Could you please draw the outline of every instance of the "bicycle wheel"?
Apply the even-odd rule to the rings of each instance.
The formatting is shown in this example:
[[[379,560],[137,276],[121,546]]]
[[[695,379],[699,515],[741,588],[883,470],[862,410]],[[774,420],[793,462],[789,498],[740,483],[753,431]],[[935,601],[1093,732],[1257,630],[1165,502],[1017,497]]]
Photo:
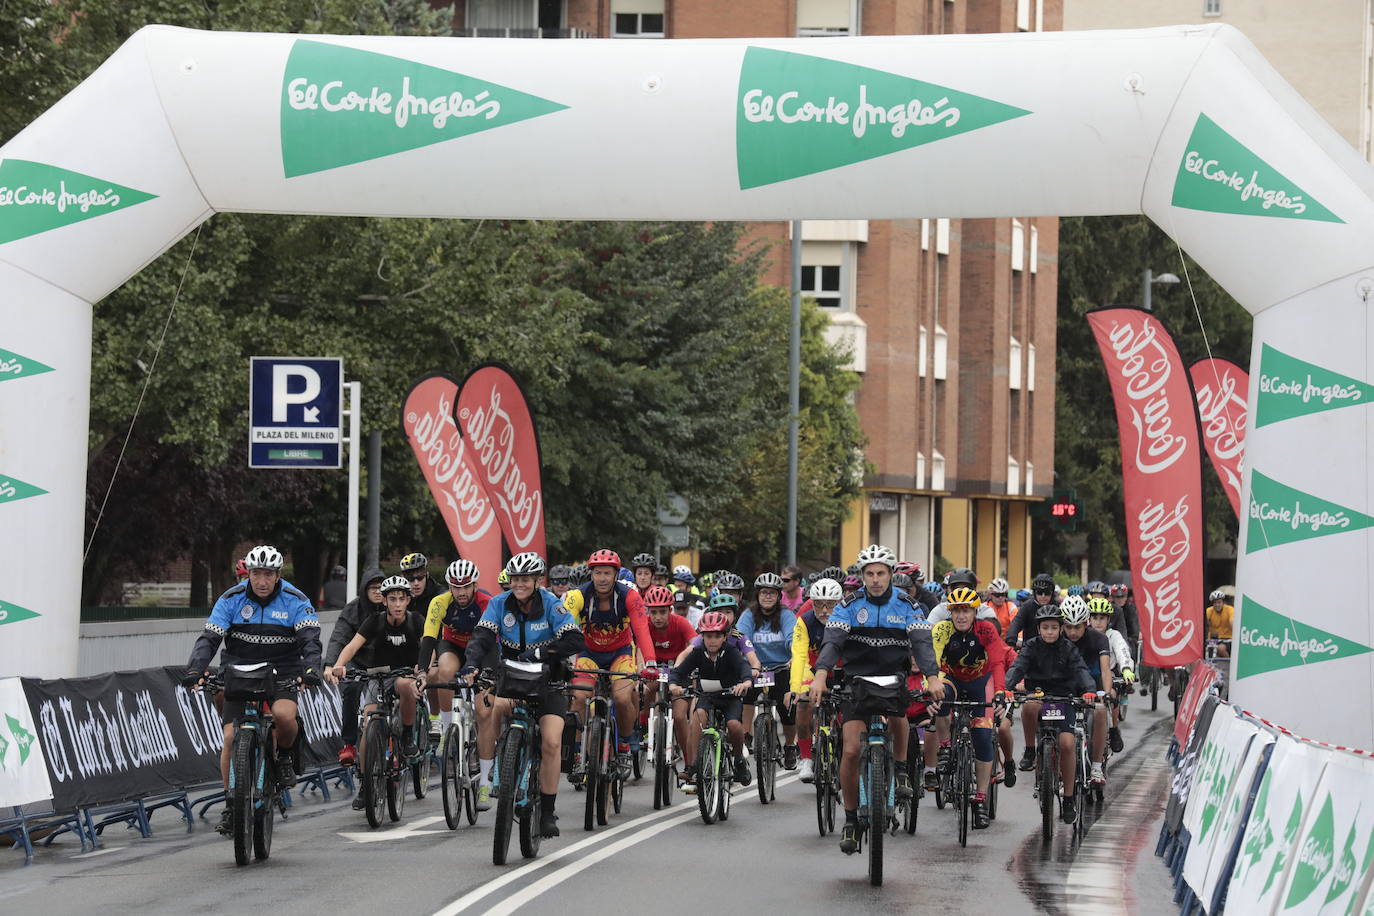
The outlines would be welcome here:
[[[396,746],[393,738],[386,782],[387,813],[392,822],[398,822],[403,815],[406,798],[409,793],[408,782],[409,771],[400,755],[400,748]]]
[[[447,729],[442,740],[440,758],[440,786],[445,822],[450,830],[457,830],[461,817],[461,810],[465,796],[466,774],[460,771],[463,765],[461,731],[457,724],[452,724]]]
[[[498,748],[497,770],[498,796],[493,837],[493,863],[498,866],[506,863],[519,790],[520,765],[523,755],[523,743],[525,739],[525,728],[508,728]]]
[[[771,801],[773,776],[776,770],[776,737],[771,714],[766,711],[755,717],[753,725],[753,751],[757,782],[757,789],[761,804],[767,804]]]
[[[262,861],[270,857],[276,809],[279,799],[273,778],[264,779],[264,784],[273,791],[263,793],[254,820],[253,847],[255,860]],[[265,768],[265,754],[259,766]]]
[[[522,857],[531,859],[537,856],[542,838],[540,823],[542,812],[542,799],[539,789],[539,768],[537,760],[531,756],[526,773],[526,795],[530,800],[519,814],[519,840]]]
[[[717,759],[716,736],[709,733],[703,733],[700,739],[697,757],[697,798],[703,822],[709,825],[716,821],[720,797],[720,781],[719,763]]]
[[[475,733],[475,725],[469,718],[462,729],[464,754],[461,765],[465,766],[464,775],[464,791],[463,796],[464,814],[469,825],[475,825],[478,816],[477,803],[478,790],[480,785],[480,764]]]
[[[724,768],[732,765],[728,762],[722,761],[722,774],[718,782],[719,787],[718,820],[723,823],[728,820],[732,795],[730,790],[731,780],[724,774]]]
[[[840,752],[839,733],[833,730],[827,742],[827,765],[828,771],[826,808],[827,832],[834,834],[837,810],[840,796],[839,767]]]
[[[900,804],[902,817],[902,827],[907,835],[914,835],[917,828],[919,809],[919,800],[921,796],[918,779],[920,775],[918,766],[915,761],[920,760],[920,752],[919,745],[908,748],[908,758],[904,765],[913,791],[912,797]],[[912,734],[916,731],[913,727]]]
[[[969,827],[972,792],[972,761],[968,746],[961,735],[956,742],[953,757],[954,765],[955,797],[958,825],[958,837],[961,847],[966,847]]]
[[[1037,750],[1037,789],[1042,817],[1041,829],[1042,839],[1047,842],[1052,839],[1054,826],[1056,785],[1055,774],[1058,764],[1055,752],[1056,740],[1049,737],[1042,737]]]
[[[986,808],[989,820],[995,820],[997,815],[998,784],[1001,778],[1001,765],[997,762],[1000,752],[994,743],[994,769],[990,776],[989,784],[986,801]],[[1013,760],[1012,765],[1016,765]]]
[[[1151,668],[1148,680],[1149,684],[1150,702],[1151,711],[1157,711],[1160,679],[1158,668]]]
[[[414,797],[418,800],[425,798],[431,773],[432,759],[427,728],[427,722],[422,725],[417,710],[417,720],[415,728],[415,739],[420,751],[419,758],[410,765]]]
[[[886,746],[876,745],[869,748],[869,815],[868,840],[869,846],[868,873],[871,886],[881,886],[883,882],[883,844],[887,829],[888,780]]]
[[[826,736],[821,732],[813,743],[813,782],[816,798],[817,825],[820,836],[825,837],[828,833],[827,825],[829,780],[829,773]]]
[[[597,785],[601,777],[600,766],[601,756],[603,723],[598,716],[589,716],[583,735],[583,759],[585,771],[584,830],[590,831],[595,828],[597,817]]]
[[[257,782],[260,755],[257,729],[240,727],[235,734],[231,759],[230,794],[233,804],[232,820],[235,862],[240,866],[248,865],[253,847],[256,805],[260,797]]]
[[[670,804],[670,784],[671,776],[666,743],[666,724],[662,715],[656,709],[651,715],[651,730],[652,752],[655,779],[653,806],[657,811]]]
[[[365,770],[361,780],[366,814],[369,825],[374,828],[380,827],[383,821],[383,813],[386,801],[385,749],[382,720],[378,718],[368,719],[364,732]]]

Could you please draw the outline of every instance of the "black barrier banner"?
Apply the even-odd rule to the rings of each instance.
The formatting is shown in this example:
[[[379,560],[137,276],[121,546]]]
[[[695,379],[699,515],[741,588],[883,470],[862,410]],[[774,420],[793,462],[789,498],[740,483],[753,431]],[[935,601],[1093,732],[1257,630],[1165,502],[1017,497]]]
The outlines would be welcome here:
[[[220,779],[221,719],[211,696],[179,686],[184,667],[158,667],[82,678],[45,680],[21,679],[48,768],[55,810],[64,811],[160,794]],[[341,742],[340,696],[337,687],[328,685],[301,691],[297,710],[308,740],[302,747],[302,764],[307,768],[336,764]]]

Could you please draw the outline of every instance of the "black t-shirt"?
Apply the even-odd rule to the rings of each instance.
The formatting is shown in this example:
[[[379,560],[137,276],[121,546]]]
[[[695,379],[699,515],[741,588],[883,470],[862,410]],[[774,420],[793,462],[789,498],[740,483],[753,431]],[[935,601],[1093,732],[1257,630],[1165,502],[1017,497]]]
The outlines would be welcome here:
[[[418,662],[419,648],[424,626],[424,617],[408,611],[404,622],[397,627],[388,623],[388,614],[382,613],[365,619],[358,629],[358,634],[364,638],[372,652],[372,666],[394,668],[415,666]]]
[[[1082,657],[1089,673],[1098,684],[1098,689],[1105,689],[1105,685],[1101,684],[1101,668],[1100,657],[1104,655],[1110,659],[1110,644],[1107,636],[1088,626],[1085,631],[1083,636],[1074,644]]]

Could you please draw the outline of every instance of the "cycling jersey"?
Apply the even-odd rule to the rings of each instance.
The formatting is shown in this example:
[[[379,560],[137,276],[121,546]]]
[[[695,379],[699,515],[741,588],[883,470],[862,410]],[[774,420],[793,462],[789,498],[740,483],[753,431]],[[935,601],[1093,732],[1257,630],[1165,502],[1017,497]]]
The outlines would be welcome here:
[[[716,681],[723,688],[730,688],[751,678],[748,664],[741,653],[733,646],[726,643],[713,659],[703,646],[694,646],[683,662],[674,667],[670,675],[670,683],[687,686],[694,676],[703,682]]]
[[[1088,626],[1080,639],[1075,642],[1064,634],[1060,639],[1066,639],[1077,648],[1083,659],[1086,668],[1098,684],[1097,689],[1105,689],[1110,685],[1101,683],[1101,670],[1100,659],[1105,656],[1110,662],[1111,656],[1110,644],[1106,636]]]
[[[616,582],[610,594],[611,608],[600,609],[600,600],[591,582],[570,591],[563,597],[563,605],[583,629],[587,651],[606,654],[633,644],[645,660],[656,656],[650,639],[648,618],[638,592],[629,584]]]
[[[499,642],[503,658],[516,659],[529,649],[540,649],[545,656],[570,657],[585,648],[583,636],[576,621],[569,615],[553,593],[540,587],[531,596],[527,608],[523,610],[511,591],[492,597],[474,630],[468,648],[469,671],[473,666],[471,661],[485,658],[493,645]]]
[[[424,621],[418,614],[407,611],[405,619],[398,625],[393,625],[386,613],[370,617],[361,624],[357,635],[362,636],[372,650],[372,666],[391,668],[412,668],[417,664]]]
[[[794,693],[800,693],[808,688],[813,679],[814,668],[822,641],[825,627],[816,617],[813,610],[808,609],[800,615],[793,631],[792,646],[791,679],[790,689]]]
[[[738,631],[747,639],[751,641],[762,665],[766,667],[774,667],[789,664],[791,660],[791,642],[797,618],[791,610],[780,609],[780,627],[775,631],[770,624],[755,616],[755,610],[744,611],[737,624]]]
[[[942,672],[958,682],[972,682],[991,675],[993,690],[1003,690],[1007,649],[991,620],[975,620],[969,631],[959,631],[949,619],[935,624],[931,631],[933,647]]]
[[[650,623],[650,635],[654,648],[654,659],[661,664],[673,664],[676,659],[691,642],[696,634],[685,618],[674,614],[670,614],[665,628],[660,630],[652,626],[652,619]]]
[[[1000,633],[1006,634],[1018,611],[1018,606],[1009,600],[1005,600],[999,605],[989,601],[984,603],[981,608],[990,610],[992,614],[991,619],[995,619]]]
[[[446,591],[429,602],[423,636],[436,639],[441,638],[461,648],[466,647],[477,624],[491,599],[486,592],[474,591],[473,599],[466,605],[457,607],[452,591]]]
[[[1213,607],[1209,604],[1206,609],[1206,627],[1208,638],[1227,639],[1232,638],[1232,631],[1234,611],[1233,606],[1224,603],[1221,611],[1214,611]]]
[[[221,661],[225,664],[268,662],[288,672],[320,671],[322,651],[319,620],[309,599],[283,578],[265,600],[257,597],[247,582],[239,583],[222,594],[215,604],[193,649],[188,666],[190,670],[205,671],[223,640],[224,646]]]
[[[908,658],[914,657],[919,670],[928,676],[938,671],[931,640],[930,627],[921,609],[889,587],[883,595],[875,598],[862,589],[836,608],[828,620],[816,668],[829,671],[842,659],[848,674],[858,676],[889,675],[904,673],[908,667]]]
[[[1017,657],[1006,672],[1005,683],[1013,687],[1024,680],[1028,689],[1041,690],[1051,695],[1075,695],[1097,690],[1096,678],[1084,664],[1083,657],[1072,643],[1063,635],[1053,643],[1045,643],[1038,635],[1026,639]]]
[[[1112,667],[1115,672],[1119,674],[1122,669],[1130,669],[1134,667],[1132,655],[1123,636],[1117,630],[1109,628],[1105,633],[1108,639],[1113,662]]]

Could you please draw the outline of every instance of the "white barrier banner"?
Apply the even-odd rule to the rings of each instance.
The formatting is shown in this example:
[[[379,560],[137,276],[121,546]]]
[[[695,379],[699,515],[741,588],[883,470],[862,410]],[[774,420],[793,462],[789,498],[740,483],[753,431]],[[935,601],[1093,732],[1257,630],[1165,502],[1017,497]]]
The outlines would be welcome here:
[[[1251,790],[1260,767],[1265,760],[1267,750],[1275,741],[1277,735],[1267,730],[1257,728],[1247,721],[1246,725],[1254,731],[1243,759],[1234,773],[1226,801],[1216,814],[1216,823],[1211,840],[1212,847],[1204,881],[1199,896],[1206,911],[1211,912],[1211,904],[1220,885],[1229,880],[1232,853],[1245,825],[1244,817]],[[1207,816],[1204,811],[1204,826]]]
[[[1203,783],[1190,795],[1185,821],[1189,825],[1191,836],[1183,871],[1184,880],[1205,902],[1208,898],[1203,895],[1209,865],[1220,834],[1220,820],[1239,782],[1237,777],[1253,740],[1261,731],[1247,720],[1239,718],[1229,706],[1225,711],[1218,710],[1216,717],[1226,716],[1223,723],[1214,722],[1203,753],[1206,770]],[[1224,725],[1219,735],[1217,725]]]
[[[1222,705],[1216,709],[1203,745],[1198,751],[1191,788],[1184,813],[1183,826],[1189,833],[1195,843],[1201,828],[1201,815],[1204,805],[1204,800],[1210,797],[1212,783],[1217,779],[1222,755],[1227,745],[1230,733],[1240,720],[1234,708],[1228,705]]]
[[[38,740],[28,704],[19,678],[0,679],[0,808],[27,804],[52,798],[52,792],[41,745]]]
[[[1241,846],[1227,894],[1227,910],[1232,913],[1259,914],[1273,913],[1293,859],[1299,831],[1330,752],[1320,747],[1280,735],[1275,745],[1250,817],[1246,824]]]
[[[1371,845],[1374,840],[1374,768],[1370,762],[1342,752],[1332,752],[1314,794],[1291,855],[1292,861],[1285,884],[1276,901],[1278,914],[1344,914],[1350,912],[1367,870]]]

